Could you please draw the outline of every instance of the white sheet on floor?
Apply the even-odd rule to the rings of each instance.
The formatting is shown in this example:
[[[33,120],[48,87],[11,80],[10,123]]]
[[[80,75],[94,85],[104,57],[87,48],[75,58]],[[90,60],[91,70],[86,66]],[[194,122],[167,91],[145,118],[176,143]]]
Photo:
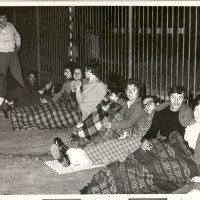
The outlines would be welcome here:
[[[68,167],[64,167],[56,160],[52,160],[54,161],[47,161],[44,163],[54,170],[59,174],[63,174],[70,173],[78,171],[85,170],[89,169],[96,168],[104,167],[106,165],[104,164],[99,164],[97,165],[89,164],[73,165],[73,164]]]

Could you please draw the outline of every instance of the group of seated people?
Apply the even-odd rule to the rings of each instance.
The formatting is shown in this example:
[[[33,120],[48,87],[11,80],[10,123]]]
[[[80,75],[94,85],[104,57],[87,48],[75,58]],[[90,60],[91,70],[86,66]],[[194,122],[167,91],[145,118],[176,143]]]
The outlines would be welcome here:
[[[88,194],[111,193],[111,194],[140,193],[173,193],[184,186],[191,185],[191,182],[199,182],[200,170],[200,95],[196,96],[193,103],[190,107],[186,105],[186,92],[183,86],[177,85],[170,88],[169,93],[169,102],[160,103],[160,99],[156,96],[148,95],[142,96],[142,85],[141,81],[134,79],[130,79],[126,80],[122,77],[116,74],[110,74],[107,78],[106,84],[99,80],[98,76],[100,69],[98,64],[93,62],[86,64],[85,69],[85,78],[83,78],[83,73],[82,68],[78,67],[75,63],[69,62],[64,67],[64,73],[66,80],[59,92],[51,96],[51,98],[42,98],[40,103],[35,104],[23,107],[19,106],[11,109],[10,114],[13,130],[45,129],[75,127],[70,140],[78,140],[78,144],[77,148],[72,148],[64,143],[61,138],[55,137],[51,149],[52,156],[66,168],[70,165],[85,164],[103,164],[107,165],[99,171],[88,185],[81,190],[81,193]],[[37,87],[37,91],[43,95],[51,86],[51,82],[43,90]]]

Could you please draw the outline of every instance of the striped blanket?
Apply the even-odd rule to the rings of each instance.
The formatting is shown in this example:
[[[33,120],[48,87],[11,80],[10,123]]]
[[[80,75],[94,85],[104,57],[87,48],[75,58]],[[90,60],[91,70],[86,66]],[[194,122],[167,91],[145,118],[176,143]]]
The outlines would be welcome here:
[[[117,114],[122,107],[123,105],[126,101],[121,97],[121,93],[120,92],[117,96],[118,98],[116,102],[114,101],[101,102],[101,103],[97,105],[96,110],[93,112],[82,122],[83,126],[78,128],[77,133],[81,138],[85,138],[89,140],[90,140],[104,130],[102,130],[102,123],[105,119],[105,117],[110,121],[122,119]]]
[[[78,109],[78,105],[76,101],[69,94],[65,93],[64,93],[62,97],[57,101],[56,102],[52,101],[43,105],[37,104],[30,106],[18,108],[13,109],[10,114],[10,117],[12,125],[13,130],[17,131],[18,130],[24,130],[43,129],[64,128],[75,125],[76,124],[80,121],[80,110]]]
[[[82,193],[95,194],[103,193],[108,194],[141,194],[148,193],[146,194],[155,193],[171,193],[181,187],[190,182],[192,177],[200,175],[200,173],[196,164],[195,159],[193,154],[186,145],[184,141],[180,135],[176,132],[172,132],[169,138],[165,143],[159,140],[153,139],[150,140],[150,144],[152,147],[150,151],[146,150],[139,149],[128,157],[124,162],[118,162],[112,163],[108,165],[98,172],[93,178],[89,185],[81,190]]]

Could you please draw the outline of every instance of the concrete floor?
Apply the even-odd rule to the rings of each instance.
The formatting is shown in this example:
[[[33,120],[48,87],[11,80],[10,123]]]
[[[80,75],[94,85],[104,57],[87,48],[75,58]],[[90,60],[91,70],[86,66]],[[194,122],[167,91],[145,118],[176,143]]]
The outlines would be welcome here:
[[[50,148],[53,140],[55,136],[62,138],[64,141],[72,147],[78,145],[75,143],[71,143],[67,142],[66,138],[70,136],[72,128],[62,129],[45,130],[29,131],[20,131],[16,132],[12,131],[11,126],[10,120],[4,118],[2,112],[0,114],[0,176],[1,183],[0,190],[0,195],[15,195],[38,194],[47,195],[56,194],[79,194],[79,190],[89,183],[93,176],[101,168],[92,169],[68,174],[60,175],[50,168],[44,163],[45,161],[54,160],[50,153]]]

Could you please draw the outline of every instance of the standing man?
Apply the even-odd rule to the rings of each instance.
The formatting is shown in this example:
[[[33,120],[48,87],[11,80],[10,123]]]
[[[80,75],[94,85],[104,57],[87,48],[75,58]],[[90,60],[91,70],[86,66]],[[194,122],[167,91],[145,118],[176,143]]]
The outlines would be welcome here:
[[[0,10],[0,82],[4,84],[0,84],[0,97],[5,97],[7,93],[6,80],[9,68],[13,76],[19,83],[22,87],[25,87],[22,75],[20,62],[17,54],[20,49],[21,43],[21,39],[19,34],[16,30],[12,23],[8,22],[7,19],[7,15],[5,11],[1,9]],[[3,111],[6,111],[7,109],[4,101],[1,105]]]

